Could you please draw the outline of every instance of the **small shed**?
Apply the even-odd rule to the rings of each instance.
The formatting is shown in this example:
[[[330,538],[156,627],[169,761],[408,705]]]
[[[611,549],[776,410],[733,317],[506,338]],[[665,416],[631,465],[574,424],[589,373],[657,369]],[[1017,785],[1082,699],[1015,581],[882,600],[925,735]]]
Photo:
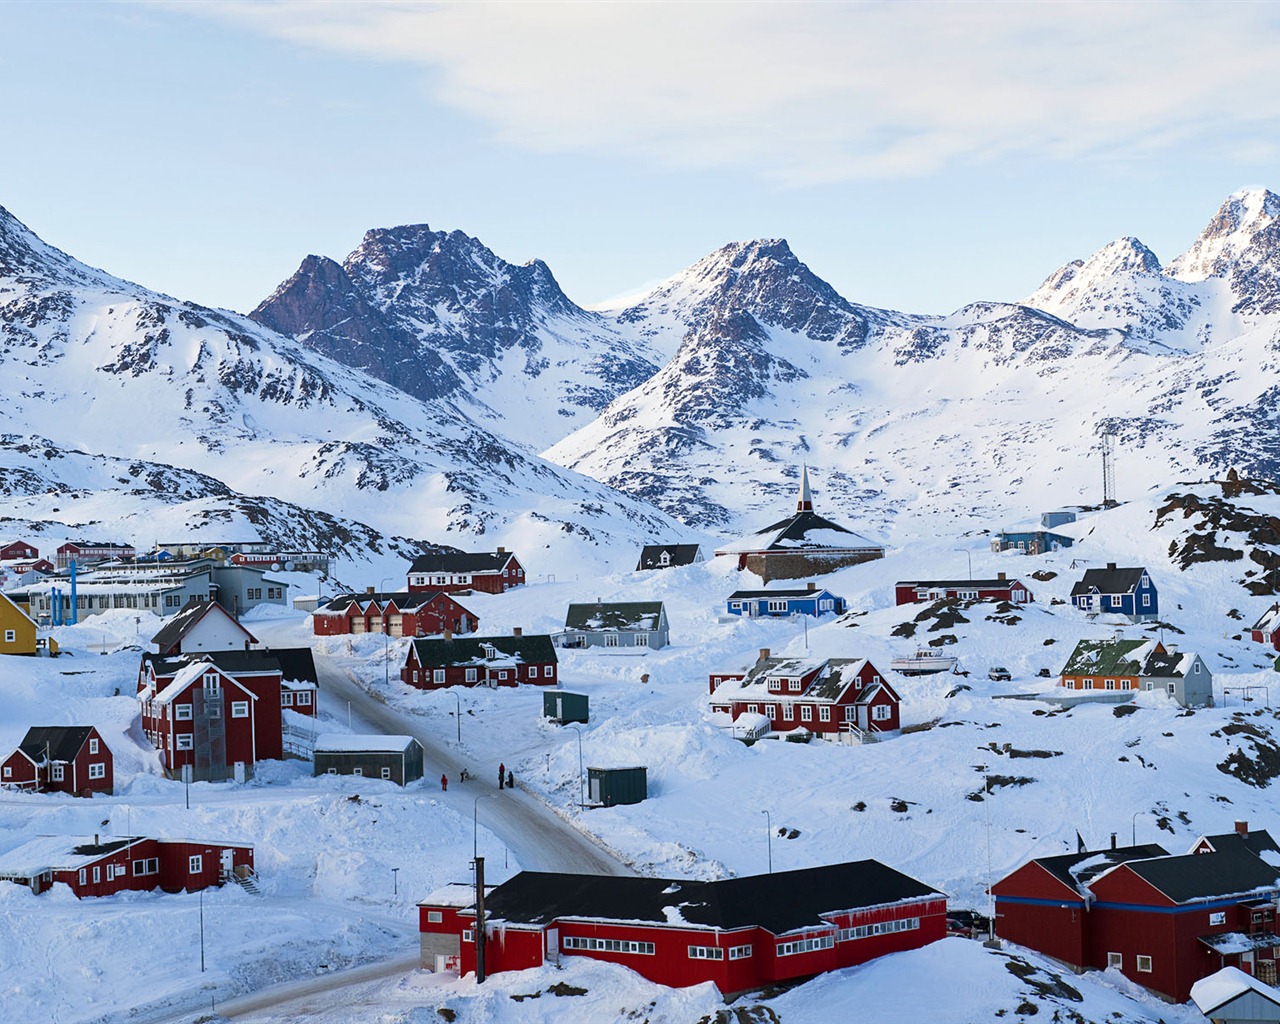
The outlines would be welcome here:
[[[594,805],[608,807],[620,804],[632,804],[642,802],[647,796],[647,767],[641,766],[612,768],[587,767],[588,803]]]
[[[587,695],[557,689],[543,692],[543,717],[551,719],[558,724],[573,723],[587,723],[589,719],[589,700]]]
[[[1196,982],[1191,989],[1191,997],[1201,1012],[1212,1021],[1227,1024],[1243,1024],[1247,1022],[1280,1022],[1280,991],[1234,966],[1228,966],[1213,974]]]
[[[424,770],[424,750],[414,737],[389,735],[326,734],[318,737],[315,744],[313,775],[342,774],[380,778],[404,785],[422,778]]]

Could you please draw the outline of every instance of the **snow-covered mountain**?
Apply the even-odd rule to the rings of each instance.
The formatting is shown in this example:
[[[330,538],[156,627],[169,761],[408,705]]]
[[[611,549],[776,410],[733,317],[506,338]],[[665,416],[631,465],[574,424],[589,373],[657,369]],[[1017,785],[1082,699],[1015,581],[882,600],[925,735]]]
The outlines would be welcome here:
[[[825,511],[889,533],[894,519],[931,520],[941,512],[956,534],[1046,506],[1101,499],[1096,436],[1105,429],[1117,434],[1119,496],[1131,496],[1178,476],[1195,477],[1237,466],[1249,476],[1280,474],[1280,437],[1271,419],[1280,394],[1272,385],[1280,307],[1280,253],[1276,241],[1280,199],[1268,192],[1245,192],[1232,196],[1189,251],[1164,270],[1154,252],[1129,237],[1058,270],[1023,304],[976,302],[946,317],[910,315],[853,305],[815,276],[779,241],[725,247],[659,287],[617,317],[647,340],[682,332],[677,354],[657,375],[609,405],[597,420],[548,449],[549,457],[653,502],[689,523],[738,530],[783,507],[800,461],[809,463]]]
[[[308,348],[363,371],[423,400],[449,399],[535,450],[548,446],[573,427],[587,422],[611,399],[650,377],[658,368],[656,352],[615,328],[608,318],[578,307],[564,295],[546,264],[536,259],[520,267],[506,262],[474,238],[459,232],[432,231],[426,224],[371,230],[343,263],[308,255],[297,272],[249,314],[255,321],[293,337]]]
[[[0,426],[5,442],[0,488],[35,503],[27,516],[65,522],[72,531],[130,532],[126,539],[148,544],[155,535],[145,520],[130,531],[129,517],[190,501],[209,502],[254,524],[269,539],[286,540],[296,519],[329,526],[320,546],[359,546],[384,533],[466,545],[489,531],[538,549],[561,537],[631,543],[671,524],[652,509],[542,459],[480,426],[451,401],[418,399],[304,347],[243,316],[172,299],[85,266],[41,241],[8,212],[0,209],[0,371],[5,381]],[[91,517],[82,513],[84,497],[119,489],[120,502],[101,501]],[[42,501],[41,494],[72,492],[79,501]]]

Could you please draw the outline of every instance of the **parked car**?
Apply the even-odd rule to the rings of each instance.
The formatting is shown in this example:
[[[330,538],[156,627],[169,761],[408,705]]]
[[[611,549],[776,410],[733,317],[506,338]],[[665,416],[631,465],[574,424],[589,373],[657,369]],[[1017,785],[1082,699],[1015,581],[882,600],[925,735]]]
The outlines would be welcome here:
[[[1051,675],[1050,669],[1046,667],[1047,668],[1042,668],[1037,672],[1038,677],[1046,678],[1050,678],[1052,674]]]
[[[995,681],[1010,681],[1012,677],[1011,673],[1004,667],[997,666],[990,668],[988,674],[989,679]]]

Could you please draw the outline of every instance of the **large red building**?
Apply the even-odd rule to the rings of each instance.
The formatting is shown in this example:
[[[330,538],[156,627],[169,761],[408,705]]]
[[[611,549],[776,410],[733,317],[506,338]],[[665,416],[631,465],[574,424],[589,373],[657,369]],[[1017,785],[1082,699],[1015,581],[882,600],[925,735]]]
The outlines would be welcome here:
[[[1200,838],[1186,855],[1174,856],[1155,845],[1082,852],[1032,860],[993,886],[998,934],[1010,941],[1033,948],[1079,969],[1115,967],[1131,980],[1179,1003],[1189,998],[1192,984],[1228,965],[1274,978],[1280,943],[1275,915],[1280,892],[1280,851],[1266,831],[1251,833],[1242,821],[1235,832]]]
[[[49,727],[31,727],[17,749],[0,764],[0,785],[32,792],[60,792],[89,797],[96,792],[110,793],[113,788],[113,755],[94,726],[53,726]]]
[[[1007,578],[1005,573],[1000,572],[995,579],[900,581],[895,584],[895,600],[897,605],[931,602],[941,600],[980,600],[1003,601],[1015,604],[1031,603],[1035,599],[1029,589],[1019,580]]]
[[[500,593],[527,582],[524,568],[514,554],[499,546],[496,552],[465,553],[461,552],[421,555],[413,562],[407,574],[407,585],[410,592],[437,590],[453,593],[468,591]]]
[[[711,982],[727,994],[856,965],[886,954],[921,947],[945,936],[946,895],[872,859],[765,875],[709,881],[524,872],[486,893],[483,937],[486,974],[551,965],[568,956],[585,956],[626,966],[653,982],[678,987]],[[476,908],[458,886],[419,904],[423,966],[469,973],[476,969]]]
[[[66,569],[73,560],[82,566],[88,563],[109,560],[136,558],[136,549],[131,545],[110,542],[90,541],[70,541],[56,548],[56,564],[59,569]]]
[[[19,560],[26,560],[33,561],[39,558],[39,549],[26,541],[16,540],[0,546],[0,561],[5,562]]]
[[[732,722],[746,716],[764,716],[773,732],[789,732],[802,729],[828,739],[844,734],[860,738],[893,732],[900,728],[900,697],[875,666],[866,659],[820,659],[772,657],[767,649],[761,649],[758,661],[744,672],[710,674],[710,710],[730,715]]]
[[[394,593],[377,593],[371,590],[363,594],[348,594],[335,597],[313,613],[313,631],[315,635],[333,635],[383,633],[397,637],[440,635],[447,631],[457,634],[472,633],[478,629],[478,617],[441,590]]]
[[[198,891],[234,878],[246,879],[254,875],[254,847],[244,844],[187,839],[161,839],[142,837],[94,837],[40,836],[0,856],[0,878],[30,887],[37,895],[59,882],[67,884],[78,898],[104,896],[130,890]]]
[[[410,646],[401,675],[402,682],[421,689],[434,689],[452,686],[515,686],[519,684],[554,685],[557,681],[558,660],[550,637],[546,634],[525,636],[518,627],[512,636],[455,638],[448,634],[442,639],[415,639]]]

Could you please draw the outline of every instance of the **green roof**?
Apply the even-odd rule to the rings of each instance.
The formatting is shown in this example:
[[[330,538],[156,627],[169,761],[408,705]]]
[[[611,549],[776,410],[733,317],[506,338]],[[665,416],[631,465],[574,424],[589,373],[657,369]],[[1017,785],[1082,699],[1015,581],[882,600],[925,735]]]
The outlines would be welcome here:
[[[493,648],[498,660],[511,660],[523,663],[556,664],[557,659],[550,636],[540,635],[454,638],[450,640],[438,639],[416,639],[412,642],[421,665],[431,667],[476,664],[482,664],[487,660],[483,649],[486,645]]]
[[[1141,671],[1141,661],[1130,656],[1136,651],[1149,644],[1149,640],[1080,640],[1062,670],[1062,675],[1099,675],[1138,676]]]
[[[610,631],[632,631],[651,632],[659,630],[664,607],[661,602],[623,602],[619,603],[592,603],[570,604],[566,617],[566,629],[597,632]]]

